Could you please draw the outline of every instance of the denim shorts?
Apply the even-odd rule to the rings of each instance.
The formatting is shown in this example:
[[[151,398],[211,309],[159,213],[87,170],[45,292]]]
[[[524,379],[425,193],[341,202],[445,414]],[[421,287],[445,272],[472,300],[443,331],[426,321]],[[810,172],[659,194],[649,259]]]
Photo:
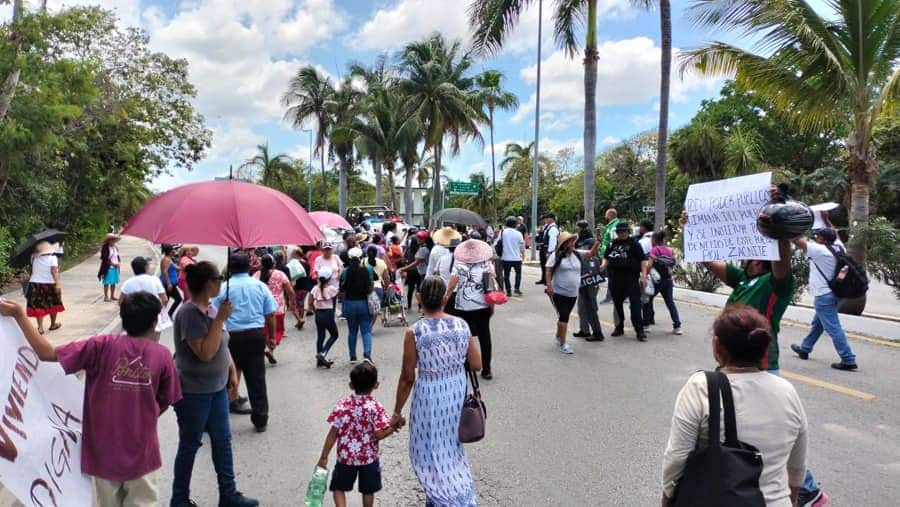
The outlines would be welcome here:
[[[358,466],[336,463],[332,475],[332,479],[330,485],[330,491],[340,491],[347,492],[352,491],[358,475],[359,479],[358,490],[361,494],[365,495],[374,494],[382,489],[382,482],[380,464],[378,459],[367,465]]]

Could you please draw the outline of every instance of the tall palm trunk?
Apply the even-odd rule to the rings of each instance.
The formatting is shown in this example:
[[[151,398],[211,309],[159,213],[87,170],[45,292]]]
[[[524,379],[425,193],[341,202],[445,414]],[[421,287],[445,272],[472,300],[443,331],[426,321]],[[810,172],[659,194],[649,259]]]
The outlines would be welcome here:
[[[490,135],[490,137],[492,172],[492,205],[494,218],[497,218],[497,208],[496,185],[496,169],[495,158],[494,135],[494,124],[493,120],[494,116],[494,104],[488,104]]]
[[[372,159],[373,170],[375,175],[376,182],[375,183],[375,204],[379,206],[382,205],[382,167],[378,164],[376,156],[373,156]]]
[[[596,26],[597,18],[597,0],[588,0],[587,32],[584,62],[585,71],[584,80],[585,97],[584,122],[584,218],[592,229],[596,223],[594,213],[596,194],[595,146],[596,142],[596,90],[598,70],[598,59]]]
[[[658,130],[657,159],[656,164],[655,215],[655,230],[662,230],[665,224],[666,212],[667,151],[668,120],[670,85],[672,42],[671,8],[669,0],[659,0],[659,5],[661,29],[661,70],[660,93],[660,108]]]
[[[389,189],[390,195],[388,200],[392,210],[397,211],[395,176],[395,162],[391,160],[386,160],[384,166],[384,171],[387,175]]]
[[[432,199],[430,212],[430,216],[432,216],[441,209],[441,180],[440,176],[442,151],[442,144],[443,136],[441,136],[439,142],[433,147],[434,159],[434,165],[432,177],[433,178]]]
[[[413,184],[413,177],[414,165],[410,164],[405,164],[404,169],[405,174],[404,203],[404,219],[407,224],[412,224],[413,211],[412,209],[413,203],[412,192],[411,188]]]
[[[871,146],[867,148],[860,146],[855,135],[851,135],[848,144],[849,155],[845,168],[849,176],[850,185],[849,236],[848,253],[857,261],[864,264],[867,256],[865,239],[859,232],[869,224],[869,208],[870,188],[872,181],[872,176],[875,172],[876,166],[874,150]]]
[[[0,122],[4,121],[7,115],[19,81],[20,71],[18,68],[14,68],[4,81],[0,93]],[[23,8],[23,4],[22,0],[14,0],[12,18],[13,35],[16,39],[17,25],[18,20],[22,13]],[[20,48],[20,43],[16,43],[14,54],[17,54]]]
[[[351,156],[347,155],[340,158],[339,187],[339,213],[342,217],[345,215],[347,203],[348,185],[348,174],[350,170],[352,162]]]

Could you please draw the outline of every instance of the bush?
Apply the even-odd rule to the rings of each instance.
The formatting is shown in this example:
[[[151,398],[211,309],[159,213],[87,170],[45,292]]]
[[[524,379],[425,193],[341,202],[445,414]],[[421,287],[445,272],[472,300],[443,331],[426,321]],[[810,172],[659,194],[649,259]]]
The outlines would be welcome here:
[[[791,299],[791,304],[796,304],[801,298],[808,287],[809,279],[809,274],[811,266],[807,257],[804,251],[799,249],[794,249],[792,256],[791,267],[794,277],[794,290]]]
[[[685,263],[682,255],[679,251],[676,255],[676,265],[673,270],[673,276],[675,280],[693,290],[714,293],[723,283],[709,270],[701,264],[697,263]]]
[[[6,261],[12,253],[16,245],[15,241],[6,227],[0,226],[0,286],[4,285],[12,279],[16,272],[13,268],[9,267]]]
[[[861,231],[867,243],[867,260],[866,267],[869,274],[878,280],[892,287],[896,297],[900,300],[900,250],[898,246],[900,242],[900,230],[884,217],[876,217],[870,221],[869,225]]]

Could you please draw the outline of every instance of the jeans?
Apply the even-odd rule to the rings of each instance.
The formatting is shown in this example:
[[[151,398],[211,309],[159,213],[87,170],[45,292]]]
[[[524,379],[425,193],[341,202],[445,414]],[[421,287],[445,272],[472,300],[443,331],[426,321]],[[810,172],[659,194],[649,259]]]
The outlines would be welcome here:
[[[220,497],[235,495],[236,487],[233,463],[227,389],[223,388],[219,392],[204,394],[184,393],[182,399],[174,405],[179,431],[179,441],[174,466],[171,506],[187,505],[190,495],[190,485],[195,458],[202,443],[203,433],[209,433],[212,459],[216,473]]]
[[[522,261],[502,261],[503,265],[503,278],[506,292],[511,294],[511,284],[510,275],[512,270],[515,270],[515,282],[514,287],[517,292],[520,292],[522,273]]]
[[[641,298],[641,288],[637,273],[621,273],[611,272],[609,278],[609,288],[614,307],[614,311],[624,320],[624,303],[625,299],[629,299],[630,312],[631,322],[636,332],[640,333],[643,328],[643,320]],[[620,327],[624,324],[617,321],[616,326]]]
[[[242,372],[246,383],[248,396],[251,407],[251,420],[255,427],[266,427],[268,420],[268,406],[265,358],[266,344],[263,328],[240,331],[235,331],[230,334],[229,349],[236,368]]]
[[[582,333],[589,333],[598,336],[602,336],[603,334],[598,315],[598,304],[597,300],[599,289],[597,285],[579,288],[577,304],[579,319],[579,331]]]
[[[672,278],[668,278],[659,282],[655,287],[655,294],[648,302],[643,305],[643,316],[645,325],[650,322],[654,322],[655,318],[655,312],[653,306],[653,301],[657,293],[661,295],[668,309],[672,322],[674,328],[681,328],[681,323],[678,311],[674,301],[673,292],[674,286]]]
[[[338,330],[335,318],[335,310],[333,309],[317,309],[315,312],[315,320],[317,332],[317,337],[316,350],[319,355],[326,356],[333,345],[338,338]],[[325,339],[327,330],[330,336],[327,343]]]
[[[371,358],[372,348],[372,317],[369,310],[368,302],[365,300],[345,300],[343,303],[343,315],[347,320],[349,330],[348,339],[349,352],[351,359],[356,357],[357,334],[361,332],[363,341],[363,355],[367,358]]]
[[[817,341],[824,331],[830,335],[835,349],[841,359],[842,364],[856,364],[856,357],[849,344],[840,322],[837,309],[838,299],[834,294],[830,293],[814,297],[815,314],[810,331],[801,344],[801,349],[807,353],[811,353]]]

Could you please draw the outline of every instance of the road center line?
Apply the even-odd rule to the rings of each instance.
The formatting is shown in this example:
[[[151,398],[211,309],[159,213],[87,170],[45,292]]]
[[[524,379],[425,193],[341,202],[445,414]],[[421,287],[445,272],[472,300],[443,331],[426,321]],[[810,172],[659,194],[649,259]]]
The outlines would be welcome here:
[[[866,401],[870,401],[876,398],[876,396],[868,393],[863,392],[850,388],[820,380],[792,372],[781,370],[780,375],[786,378],[806,383],[818,387],[826,389],[849,396],[858,398]]]

